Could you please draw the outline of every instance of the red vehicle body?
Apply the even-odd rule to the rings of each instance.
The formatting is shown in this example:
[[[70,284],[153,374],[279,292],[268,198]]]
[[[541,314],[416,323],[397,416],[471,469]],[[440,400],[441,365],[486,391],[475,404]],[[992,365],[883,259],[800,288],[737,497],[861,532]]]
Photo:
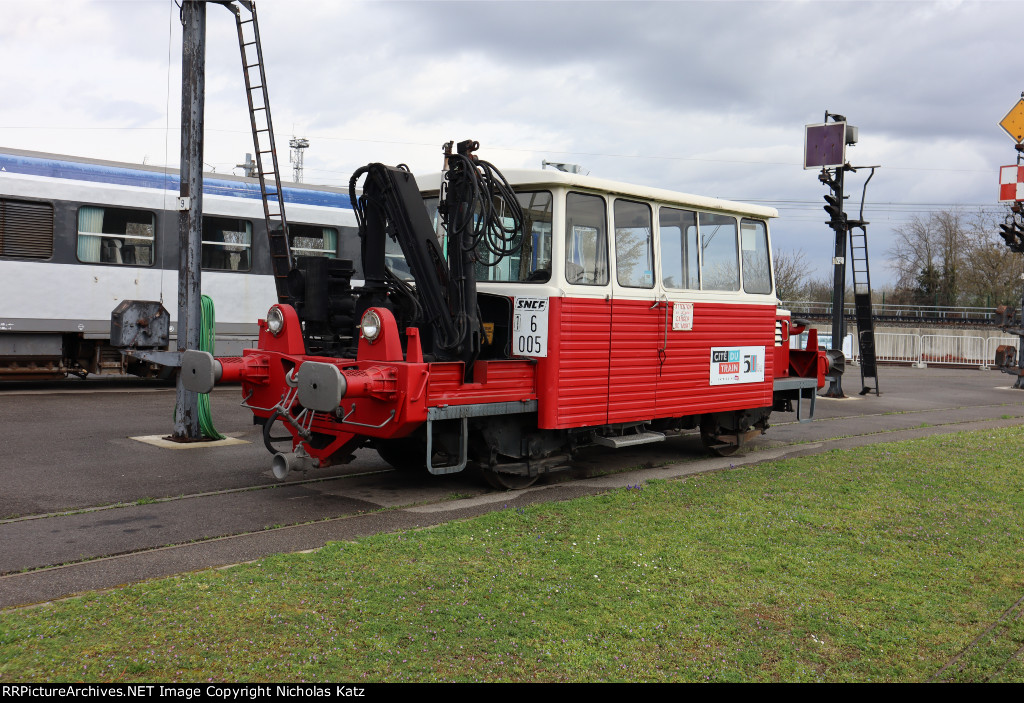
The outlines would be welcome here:
[[[544,472],[566,466],[578,447],[595,444],[617,447],[662,440],[679,431],[699,428],[706,447],[717,454],[731,454],[753,435],[766,431],[771,411],[796,411],[802,420],[813,414],[815,391],[823,386],[830,364],[812,329],[804,349],[791,348],[790,339],[803,330],[778,304],[773,282],[768,223],[775,210],[557,172],[512,172],[507,176],[526,217],[519,250],[508,258],[476,267],[481,339],[480,356],[468,361],[436,358],[430,349],[430,331],[401,323],[388,305],[370,305],[363,310],[355,354],[311,354],[299,314],[290,305],[277,305],[260,325],[259,345],[238,358],[216,360],[190,351],[182,370],[199,391],[216,382],[241,382],[245,403],[266,427],[286,427],[292,450],[279,452],[273,461],[276,475],[348,461],[356,448],[370,444],[392,465],[448,474],[475,463],[495,486],[510,488],[526,486]],[[428,212],[436,210],[437,177],[421,184]],[[388,266],[401,273],[401,256],[393,254]]]

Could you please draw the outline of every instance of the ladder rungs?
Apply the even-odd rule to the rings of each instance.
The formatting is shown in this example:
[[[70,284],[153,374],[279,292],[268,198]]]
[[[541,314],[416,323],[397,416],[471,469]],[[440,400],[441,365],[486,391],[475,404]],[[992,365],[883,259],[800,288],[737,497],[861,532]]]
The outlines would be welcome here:
[[[265,219],[268,225],[268,236],[272,246],[270,251],[279,299],[285,302],[290,298],[282,293],[291,259],[289,251],[288,240],[283,231],[286,227],[284,204],[271,121],[264,69],[261,56],[258,24],[254,7],[251,7],[251,19],[244,20],[237,15],[239,40],[253,135]],[[253,25],[251,41],[246,41],[242,27],[245,23]],[[264,112],[266,127],[260,127],[256,118],[258,112]],[[271,170],[263,171],[266,155],[270,155]],[[247,47],[256,46],[256,56],[249,55]],[[259,77],[260,83],[254,84],[251,79]],[[258,77],[251,71],[259,68]],[[264,150],[261,146],[270,146]],[[276,205],[277,211],[271,210]]]

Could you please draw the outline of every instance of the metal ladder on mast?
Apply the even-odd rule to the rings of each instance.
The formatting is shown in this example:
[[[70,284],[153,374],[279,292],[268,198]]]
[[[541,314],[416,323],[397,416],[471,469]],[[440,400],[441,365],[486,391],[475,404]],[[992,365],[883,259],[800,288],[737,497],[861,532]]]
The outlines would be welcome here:
[[[858,220],[849,222],[850,250],[852,269],[855,309],[860,355],[860,366],[862,385],[861,396],[873,392],[879,396],[876,353],[874,331],[866,228],[867,222]],[[869,379],[873,379],[873,387],[868,384]]]
[[[291,297],[288,292],[287,277],[293,263],[288,238],[288,227],[273,129],[255,3],[250,0],[238,0],[226,4],[235,16],[252,131],[255,154],[273,273],[279,303],[290,303]],[[243,7],[248,13],[248,18],[243,18]]]

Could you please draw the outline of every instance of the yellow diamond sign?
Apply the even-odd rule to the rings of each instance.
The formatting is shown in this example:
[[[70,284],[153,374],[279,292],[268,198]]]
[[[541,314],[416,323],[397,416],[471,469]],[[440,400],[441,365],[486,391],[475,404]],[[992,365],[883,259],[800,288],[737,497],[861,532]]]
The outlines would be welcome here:
[[[1019,144],[1024,141],[1024,98],[1022,98],[1007,114],[1000,122],[999,125]]]

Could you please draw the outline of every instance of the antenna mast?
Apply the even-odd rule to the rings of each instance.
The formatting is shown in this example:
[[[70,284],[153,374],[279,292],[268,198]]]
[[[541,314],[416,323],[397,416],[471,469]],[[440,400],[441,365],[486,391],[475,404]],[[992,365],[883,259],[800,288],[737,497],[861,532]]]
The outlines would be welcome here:
[[[291,148],[290,161],[293,165],[293,179],[295,183],[301,183],[303,176],[303,164],[304,150],[309,147],[309,140],[305,138],[300,138],[294,137],[288,142]]]

